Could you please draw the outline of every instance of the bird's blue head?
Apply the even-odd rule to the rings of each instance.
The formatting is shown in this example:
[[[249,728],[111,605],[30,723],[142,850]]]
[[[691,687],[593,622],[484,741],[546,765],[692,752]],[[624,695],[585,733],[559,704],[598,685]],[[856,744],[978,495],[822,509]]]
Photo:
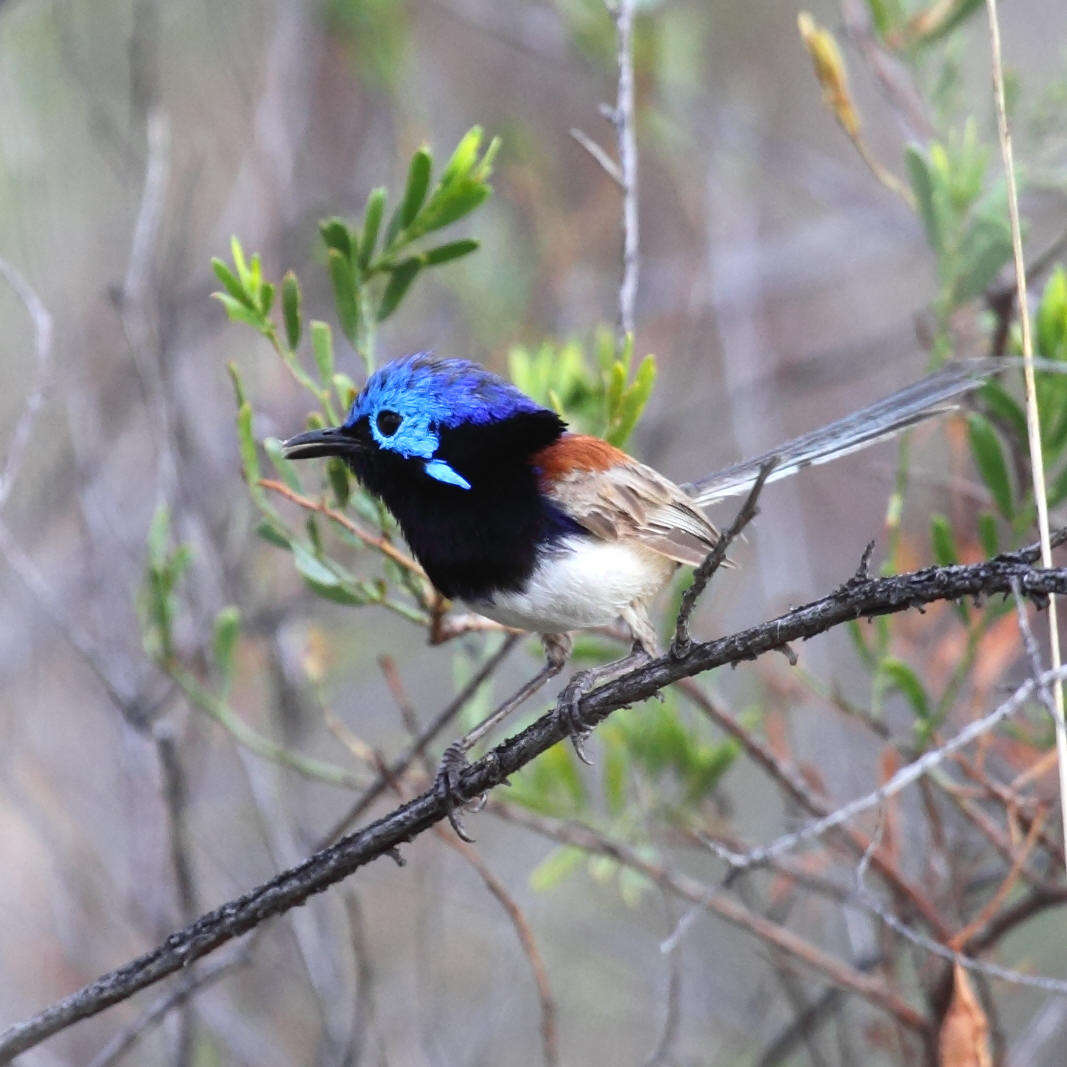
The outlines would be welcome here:
[[[286,442],[286,453],[291,459],[340,454],[373,491],[389,498],[381,483],[397,477],[403,468],[406,480],[417,472],[438,483],[463,490],[470,490],[479,471],[508,438],[526,455],[558,437],[564,427],[562,421],[509,383],[469,360],[437,358],[425,352],[380,367],[368,380],[339,427],[302,434]]]

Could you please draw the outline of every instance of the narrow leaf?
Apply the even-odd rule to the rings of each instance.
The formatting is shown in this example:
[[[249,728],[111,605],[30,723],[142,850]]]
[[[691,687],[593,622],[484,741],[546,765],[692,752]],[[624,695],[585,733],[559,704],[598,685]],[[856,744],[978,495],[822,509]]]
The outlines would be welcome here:
[[[977,413],[971,413],[968,417],[969,436],[976,465],[999,510],[1004,517],[1010,520],[1014,511],[1010,477],[1000,442],[993,427],[985,417]]]
[[[384,244],[387,249],[391,246],[396,235],[409,226],[424,203],[429,183],[432,161],[429,151],[424,147],[414,153],[410,164],[403,200],[394,213],[386,232]]]
[[[982,512],[978,518],[978,539],[987,557],[991,558],[999,553],[1000,549],[996,518],[991,512]]]
[[[379,322],[384,321],[393,313],[405,294],[420,269],[421,265],[418,258],[410,258],[402,262],[392,271],[377,312],[377,318]]]
[[[353,233],[345,221],[336,217],[321,221],[319,225],[320,233],[328,250],[338,251],[350,264],[353,258]]]
[[[223,305],[231,321],[243,322],[262,332],[266,329],[262,313],[248,306],[243,302],[236,299],[227,293],[215,292],[210,294]]]
[[[334,355],[331,329],[328,323],[318,320],[313,320],[310,325],[310,331],[313,352],[320,379],[324,385],[330,383],[334,372]]]
[[[358,260],[361,271],[366,270],[375,249],[386,200],[386,190],[383,186],[373,189],[368,198],[367,205],[365,210],[362,234],[360,242]]]
[[[480,242],[474,239],[464,239],[436,247],[423,254],[422,259],[425,265],[438,265],[464,256],[478,249]]]
[[[927,160],[917,147],[909,145],[905,153],[906,162],[912,187],[929,243],[934,252],[940,255],[943,248],[943,235],[935,199],[934,179]]]
[[[958,564],[959,558],[954,536],[950,523],[946,516],[942,514],[934,514],[931,520],[931,541],[934,560],[940,566],[946,566]]]
[[[268,437],[263,442],[264,450],[284,482],[292,491],[299,493],[303,491],[294,463],[285,457],[282,447],[282,443],[278,438]]]
[[[230,605],[220,610],[215,619],[213,647],[215,662],[222,676],[225,691],[229,690],[233,675],[235,652],[240,632],[240,612],[236,606]]]
[[[356,296],[356,282],[350,261],[337,248],[331,248],[328,253],[329,270],[334,291],[335,304],[342,331],[349,341],[355,346],[357,340],[359,324],[359,311]]]
[[[901,660],[891,657],[882,661],[880,670],[892,687],[900,692],[908,701],[919,718],[928,721],[930,717],[930,705],[926,692],[915,671]]]
[[[284,325],[287,343],[290,350],[295,350],[299,345],[301,334],[301,292],[298,280],[294,272],[290,270],[285,274],[282,284],[282,304]]]
[[[250,308],[253,307],[251,300],[238,280],[220,258],[213,257],[211,261],[213,271],[229,293],[234,299]]]

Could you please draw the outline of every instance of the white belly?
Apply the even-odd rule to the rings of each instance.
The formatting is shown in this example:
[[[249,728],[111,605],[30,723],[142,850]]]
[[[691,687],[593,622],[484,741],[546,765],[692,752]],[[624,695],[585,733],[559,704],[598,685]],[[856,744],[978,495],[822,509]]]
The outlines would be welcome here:
[[[634,603],[646,604],[666,585],[678,564],[634,542],[606,542],[579,535],[565,539],[539,562],[524,591],[498,593],[490,600],[473,600],[468,603],[473,610],[505,625],[542,633],[557,633],[612,624]]]

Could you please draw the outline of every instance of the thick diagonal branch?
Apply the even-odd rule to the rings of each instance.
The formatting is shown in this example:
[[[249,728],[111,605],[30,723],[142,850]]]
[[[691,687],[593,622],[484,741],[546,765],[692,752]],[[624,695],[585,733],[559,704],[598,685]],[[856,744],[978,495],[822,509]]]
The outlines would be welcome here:
[[[1043,604],[1051,594],[1067,592],[1067,568],[1036,569],[1037,548],[975,564],[932,568],[886,578],[869,579],[857,577],[824,598],[733,635],[692,646],[684,657],[663,656],[584,696],[580,703],[583,721],[597,723],[619,708],[648,698],[675,681],[722,666],[754,659],[789,642],[807,639],[853,619],[893,614],[934,602],[1010,593],[1016,583],[1022,595]],[[105,975],[31,1019],[0,1033],[0,1062],[4,1062],[60,1030],[126,998],[268,920],[300,904],[382,855],[395,856],[398,848],[447,816],[447,801],[432,789],[250,892],[205,915],[146,954]],[[564,727],[551,712],[462,772],[460,787],[464,795],[476,796],[493,788],[564,738]]]

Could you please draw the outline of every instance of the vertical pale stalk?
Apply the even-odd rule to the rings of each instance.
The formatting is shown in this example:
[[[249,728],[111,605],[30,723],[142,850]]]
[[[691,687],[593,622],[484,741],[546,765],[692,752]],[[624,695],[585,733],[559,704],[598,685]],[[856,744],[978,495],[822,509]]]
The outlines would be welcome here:
[[[987,0],[992,54],[992,69],[1000,140],[1008,187],[1008,200],[1017,288],[1017,299],[1022,336],[1027,425],[1041,552],[1042,565],[1047,569],[1052,566],[1048,510],[1035,383],[1033,347],[1022,245],[1017,188],[1011,140],[1006,109],[999,23],[996,0]],[[1058,678],[1053,685],[1055,729],[1058,758],[1061,804],[1065,833],[1067,833],[1067,728],[1065,724],[1062,682]],[[1050,656],[1052,669],[1057,670],[1061,663],[1056,596],[1049,597]]]

